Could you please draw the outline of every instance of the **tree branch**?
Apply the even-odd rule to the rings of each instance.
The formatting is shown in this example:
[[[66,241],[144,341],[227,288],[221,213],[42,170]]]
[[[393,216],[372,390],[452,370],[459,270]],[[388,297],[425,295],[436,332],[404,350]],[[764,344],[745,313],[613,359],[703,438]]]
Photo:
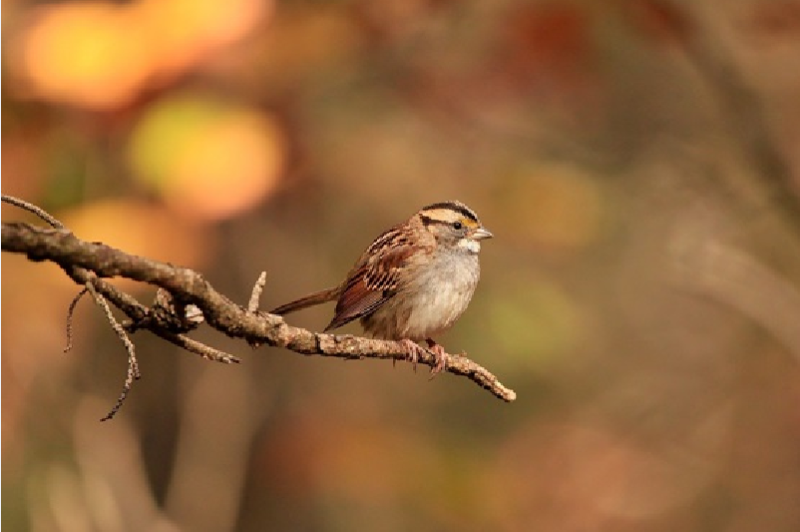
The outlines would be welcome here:
[[[230,337],[242,338],[251,343],[282,347],[304,355],[317,355],[353,359],[368,358],[406,360],[408,351],[401,343],[350,336],[316,333],[286,324],[282,317],[264,312],[253,312],[235,303],[217,291],[198,273],[192,270],[130,254],[103,244],[83,241],[67,230],[43,228],[20,222],[2,223],[2,251],[25,254],[32,261],[50,261],[60,265],[75,282],[84,287],[93,276],[95,289],[133,321],[132,329],[144,328],[187,350],[187,343],[198,343],[182,335],[184,330],[175,331],[175,324],[163,319],[152,309],[100,279],[104,277],[123,277],[163,288],[182,305],[194,304],[201,310],[208,325]],[[456,375],[465,376],[507,403],[516,399],[516,393],[502,384],[491,372],[464,356],[449,355],[445,370]],[[433,354],[422,351],[418,363],[432,367],[437,363]],[[229,363],[235,359],[220,357]]]

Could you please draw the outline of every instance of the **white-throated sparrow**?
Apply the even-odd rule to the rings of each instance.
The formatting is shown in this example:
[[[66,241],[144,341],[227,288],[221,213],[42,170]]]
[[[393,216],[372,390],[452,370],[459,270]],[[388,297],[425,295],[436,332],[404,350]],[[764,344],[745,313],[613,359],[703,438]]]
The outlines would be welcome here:
[[[282,315],[336,299],[335,315],[324,332],[337,328],[358,318],[366,332],[377,338],[402,341],[408,348],[410,360],[415,363],[422,348],[416,342],[424,340],[436,358],[435,375],[445,367],[447,353],[431,337],[448,329],[466,310],[481,275],[478,257],[482,240],[493,236],[481,223],[473,210],[457,200],[430,204],[404,222],[391,228],[378,236],[360,257],[341,284],[275,308],[272,313]]]

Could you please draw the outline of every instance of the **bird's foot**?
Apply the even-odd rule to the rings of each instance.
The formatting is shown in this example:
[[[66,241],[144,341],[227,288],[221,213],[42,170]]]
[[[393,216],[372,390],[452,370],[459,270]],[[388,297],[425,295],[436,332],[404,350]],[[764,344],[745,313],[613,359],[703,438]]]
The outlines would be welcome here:
[[[406,348],[407,360],[412,363],[413,368],[416,373],[418,361],[421,353],[429,353],[434,356],[435,362],[431,369],[431,379],[446,369],[447,363],[451,356],[445,351],[443,347],[430,338],[425,340],[429,349],[425,349],[415,342],[409,339],[400,340],[400,343]]]
[[[441,345],[437,343],[429,337],[426,342],[431,353],[434,355],[436,363],[432,368],[430,378],[433,378],[445,369],[450,356]]]
[[[409,339],[404,339],[399,341],[406,348],[407,356],[407,360],[412,363],[413,368],[415,373],[416,371],[420,353],[424,351],[422,347],[415,342]]]

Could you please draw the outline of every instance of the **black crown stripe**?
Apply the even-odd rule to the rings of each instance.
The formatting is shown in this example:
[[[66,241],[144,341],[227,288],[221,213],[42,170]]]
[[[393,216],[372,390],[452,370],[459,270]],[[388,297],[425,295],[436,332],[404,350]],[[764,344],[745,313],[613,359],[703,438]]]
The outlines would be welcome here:
[[[447,201],[432,204],[427,206],[422,209],[424,211],[438,209],[449,209],[455,211],[472,220],[478,222],[477,215],[470,209],[459,202]]]

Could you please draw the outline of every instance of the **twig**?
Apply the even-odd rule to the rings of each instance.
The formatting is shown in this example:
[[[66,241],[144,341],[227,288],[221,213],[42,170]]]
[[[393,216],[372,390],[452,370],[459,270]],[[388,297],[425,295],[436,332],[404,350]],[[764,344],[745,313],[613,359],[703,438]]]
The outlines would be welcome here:
[[[117,401],[108,414],[100,420],[104,421],[112,419],[120,409],[130,391],[134,380],[138,380],[141,376],[135,352],[135,347],[121,325],[114,316],[106,300],[101,294],[97,292],[92,279],[86,283],[86,287],[93,297],[96,303],[103,309],[110,324],[122,342],[128,354],[128,367],[122,391]]]
[[[192,339],[182,334],[171,333],[167,331],[153,330],[153,332],[162,338],[188,351],[196,354],[208,360],[228,364],[237,364],[241,362],[241,359],[237,357]]]
[[[266,284],[267,272],[262,271],[253,288],[247,309],[250,314],[257,314],[261,295]],[[248,342],[251,348],[255,349],[261,346],[264,343],[253,339],[249,339]]]
[[[93,283],[96,290],[103,295],[125,314],[130,317],[132,323],[128,330],[132,332],[141,329],[145,329],[170,342],[177,346],[199,355],[208,360],[224,363],[241,363],[240,358],[216,349],[168,329],[168,324],[164,324],[158,320],[158,315],[126,293],[120,291],[114,286],[96,277]],[[81,268],[65,268],[68,275],[77,283],[86,283],[91,273]]]
[[[75,310],[82,297],[87,293],[88,290],[85,286],[72,300],[68,308],[68,312],[66,322],[66,334],[67,342],[63,352],[68,353],[73,348],[73,319]]]
[[[264,271],[262,271],[253,288],[250,300],[249,299],[248,310],[251,313],[256,313],[258,309],[261,295],[266,284],[267,273]]]
[[[53,227],[57,229],[65,229],[64,224],[39,207],[15,197],[6,195],[1,195],[0,198],[3,202],[13,205],[28,211],[36,215]]]

